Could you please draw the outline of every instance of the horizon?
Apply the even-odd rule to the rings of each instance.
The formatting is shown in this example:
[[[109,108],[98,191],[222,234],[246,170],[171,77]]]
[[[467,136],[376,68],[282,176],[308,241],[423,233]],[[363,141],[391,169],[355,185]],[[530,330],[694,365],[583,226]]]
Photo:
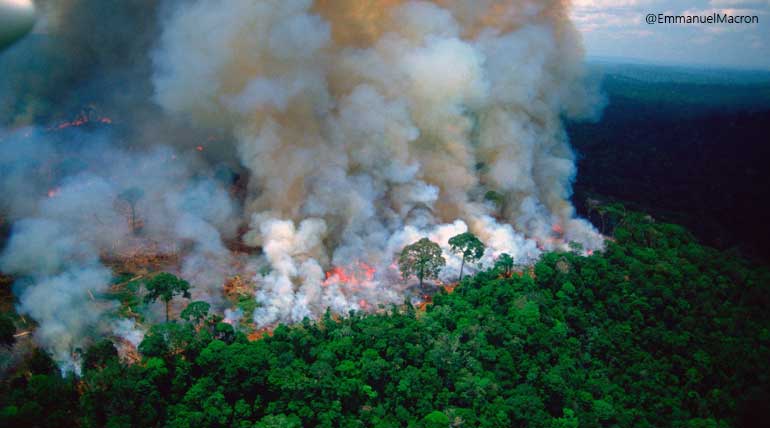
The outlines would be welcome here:
[[[586,54],[585,59],[586,65],[601,65],[632,66],[663,68],[677,70],[681,70],[711,72],[723,71],[727,72],[756,73],[761,73],[770,75],[770,68],[763,68],[749,65],[745,66],[734,64],[720,64],[689,62],[675,62],[657,61],[653,59],[646,59],[637,57],[596,55]]]
[[[692,66],[708,68],[770,71],[770,24],[770,0],[688,0],[677,2],[675,6],[660,0],[574,0],[570,16],[583,39],[587,61],[597,57],[625,62],[650,63],[656,65]],[[744,24],[712,23],[682,24],[660,23],[649,24],[644,20],[648,14],[655,15],[704,17],[716,14],[732,16],[755,16],[758,23]]]

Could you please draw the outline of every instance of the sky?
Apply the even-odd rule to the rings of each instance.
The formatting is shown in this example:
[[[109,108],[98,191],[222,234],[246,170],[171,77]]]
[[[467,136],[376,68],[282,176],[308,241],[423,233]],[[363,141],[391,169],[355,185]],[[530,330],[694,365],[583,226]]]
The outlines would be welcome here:
[[[583,36],[588,58],[624,60],[662,64],[685,65],[701,65],[711,67],[729,67],[770,70],[770,0],[574,0],[572,15],[574,21]],[[731,15],[758,15],[759,24],[646,24],[646,14],[687,15],[710,15],[716,12]]]

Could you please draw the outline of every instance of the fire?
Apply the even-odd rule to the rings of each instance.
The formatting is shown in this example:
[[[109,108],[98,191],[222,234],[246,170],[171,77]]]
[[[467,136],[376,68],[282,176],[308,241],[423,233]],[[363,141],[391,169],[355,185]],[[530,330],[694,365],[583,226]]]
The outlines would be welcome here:
[[[254,341],[259,340],[266,336],[272,336],[273,334],[273,330],[275,326],[268,326],[255,331],[247,335],[249,341]]]
[[[73,127],[79,127],[91,123],[113,124],[112,118],[104,117],[90,118],[90,116],[82,115],[72,121],[60,123],[60,124],[52,128],[54,130],[61,130]]]
[[[351,270],[343,267],[334,267],[326,273],[326,278],[322,285],[326,286],[335,283],[356,286],[360,285],[365,282],[373,281],[376,273],[376,268],[364,262],[357,262]]]
[[[563,235],[564,231],[563,226],[560,224],[557,223],[552,226],[552,232],[558,235]]]
[[[57,187],[48,190],[47,195],[48,198],[53,198],[59,195],[60,191],[61,190]]]
[[[204,149],[204,147],[200,145],[198,145],[197,147],[196,145],[196,150],[200,152],[202,152]]]
[[[50,128],[51,131],[61,130],[73,127],[78,127],[90,124],[111,124],[114,122],[111,118],[99,115],[95,106],[89,105],[84,107],[74,120],[63,122]]]
[[[141,362],[141,356],[138,351],[137,347],[135,346],[129,341],[123,338],[115,338],[119,358],[126,364],[131,365]]]

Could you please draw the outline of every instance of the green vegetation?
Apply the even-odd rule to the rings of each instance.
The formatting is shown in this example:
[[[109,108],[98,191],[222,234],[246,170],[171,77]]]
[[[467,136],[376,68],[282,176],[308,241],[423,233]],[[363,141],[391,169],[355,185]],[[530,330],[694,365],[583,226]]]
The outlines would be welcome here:
[[[484,254],[485,246],[476,236],[469,232],[466,232],[450,238],[448,242],[452,251],[460,256],[462,259],[461,267],[459,277],[459,281],[462,281],[463,275],[463,270],[466,263],[475,263],[479,261]]]
[[[163,272],[157,275],[145,283],[148,293],[144,298],[145,303],[150,303],[159,299],[163,301],[165,305],[165,318],[168,323],[169,320],[169,305],[174,296],[180,294],[184,297],[189,299],[191,296],[189,291],[190,285],[188,282],[171,274]]]
[[[424,279],[436,278],[442,268],[446,263],[441,251],[439,245],[431,241],[427,237],[403,248],[398,264],[404,280],[406,280],[412,275],[416,276],[419,280],[420,287],[422,287]]]
[[[277,327],[272,335],[253,342],[210,315],[197,330],[191,323],[178,321],[153,326],[141,346],[142,362],[131,365],[121,363],[108,343],[100,342],[86,352],[82,379],[61,378],[46,355],[38,352],[3,385],[0,397],[0,426],[163,427],[543,427],[547,428],[664,427],[693,428],[747,426],[765,421],[770,395],[767,363],[770,359],[770,273],[729,254],[703,247],[679,226],[654,222],[647,216],[630,212],[617,225],[605,251],[585,258],[573,252],[546,254],[534,268],[534,275],[510,275],[513,261],[503,260],[495,268],[465,279],[450,295],[442,291],[422,313],[408,304],[374,315],[355,313],[338,320],[328,314],[319,321]]]
[[[770,80],[767,72],[714,70],[662,67],[647,65],[602,64],[602,88],[609,101],[599,122],[582,121],[567,123],[567,132],[577,156],[578,177],[573,198],[581,215],[598,225],[598,215],[588,215],[592,207],[582,204],[587,198],[610,202],[617,199],[633,210],[645,212],[665,221],[683,225],[707,245],[722,249],[735,248],[747,257],[765,264],[770,262],[770,202],[770,169],[766,166],[770,152],[766,137],[770,134]]]
[[[508,253],[504,253],[499,256],[495,262],[495,269],[500,272],[506,277],[512,276],[514,265],[515,267],[514,260]]]
[[[201,324],[206,318],[210,309],[210,304],[206,302],[202,301],[195,301],[197,302],[192,302],[181,312],[180,317],[185,320],[192,322],[196,325]]]

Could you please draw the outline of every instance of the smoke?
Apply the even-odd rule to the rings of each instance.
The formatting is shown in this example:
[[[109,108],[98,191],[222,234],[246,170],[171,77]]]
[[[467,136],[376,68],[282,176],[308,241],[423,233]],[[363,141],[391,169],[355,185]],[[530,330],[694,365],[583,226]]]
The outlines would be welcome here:
[[[118,0],[35,0],[40,17],[34,33],[15,45],[0,57],[0,125],[26,125],[69,116],[87,104],[94,104],[111,109],[110,114],[120,111],[123,116],[142,113],[136,108],[138,104],[150,105],[147,100],[152,88],[149,79],[153,68],[147,54],[157,36],[160,11],[159,1],[141,0],[129,2]]]
[[[139,251],[153,251],[159,253],[182,253],[181,274],[195,283],[194,297],[217,303],[221,298],[220,288],[230,267],[230,254],[221,239],[235,235],[237,208],[220,181],[212,176],[193,170],[194,159],[186,159],[168,147],[158,146],[146,151],[128,150],[115,146],[108,136],[72,131],[72,135],[27,135],[27,129],[6,135],[0,143],[0,187],[9,190],[4,201],[10,209],[6,213],[14,222],[10,237],[0,258],[0,270],[18,277],[14,290],[19,297],[18,312],[29,315],[40,324],[35,337],[53,352],[58,361],[72,362],[74,350],[85,347],[88,338],[110,330],[105,317],[112,313],[116,304],[104,295],[110,288],[112,273],[103,260],[129,256]],[[138,193],[134,203],[135,219],[130,214],[130,206],[125,194],[128,189]],[[27,153],[14,148],[32,145],[36,150]],[[36,175],[50,179],[25,180]]]
[[[431,1],[371,0],[195,0],[126,2],[97,0],[40,1],[43,16],[36,33],[0,55],[0,120],[0,189],[8,196],[0,202],[3,215],[15,223],[0,261],[0,269],[16,276],[21,310],[41,324],[36,337],[63,361],[102,329],[132,341],[141,336],[134,324],[110,322],[114,310],[108,299],[111,258],[151,247],[181,256],[177,272],[193,284],[193,296],[223,311],[222,285],[240,259],[229,243],[238,239],[253,249],[246,264],[260,273],[253,278],[258,306],[253,314],[227,313],[233,324],[253,321],[258,328],[320,315],[328,308],[339,314],[401,302],[413,291],[414,281],[402,281],[392,262],[403,247],[425,236],[440,244],[448,261],[440,280],[455,280],[461,260],[449,252],[448,238],[471,230],[489,246],[480,264],[487,267],[504,251],[520,263],[532,263],[544,250],[565,249],[574,241],[589,250],[602,248],[602,237],[585,221],[577,218],[569,200],[576,163],[562,123],[564,118],[595,118],[603,104],[598,92],[585,84],[579,36],[569,21],[567,2],[559,0],[441,0]],[[85,108],[114,120],[108,131],[93,129],[49,132]],[[133,208],[141,222],[139,231],[127,213]]]
[[[231,1],[224,7],[215,1],[200,0],[174,12],[164,24],[159,44],[153,55],[155,100],[169,112],[212,127],[226,127],[235,135],[240,162],[251,172],[245,214],[253,219],[245,242],[263,249],[271,272],[261,279],[255,321],[260,325],[317,315],[328,306],[340,311],[361,306],[359,302],[386,303],[402,299],[397,287],[378,278],[367,284],[328,284],[322,273],[327,266],[353,266],[361,260],[386,273],[396,251],[425,234],[445,246],[451,234],[471,230],[490,244],[485,263],[504,250],[521,262],[533,261],[542,249],[564,248],[567,241],[577,241],[587,249],[601,248],[602,239],[587,222],[575,218],[569,199],[576,164],[561,122],[563,117],[593,116],[601,98],[582,85],[581,50],[562,1],[469,2],[465,1],[411,2],[391,1]],[[454,274],[459,260],[451,258],[444,277]],[[500,196],[498,206],[483,197],[491,191]]]

